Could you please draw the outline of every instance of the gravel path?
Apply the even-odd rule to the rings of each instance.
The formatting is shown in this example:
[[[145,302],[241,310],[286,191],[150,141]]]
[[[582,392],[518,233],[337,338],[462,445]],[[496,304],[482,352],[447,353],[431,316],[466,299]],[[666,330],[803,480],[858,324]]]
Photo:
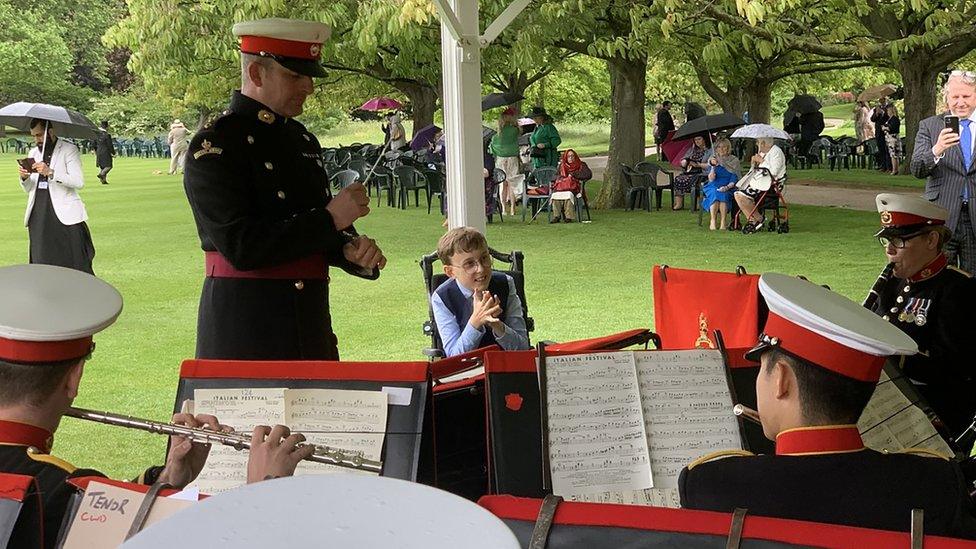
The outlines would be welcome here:
[[[881,192],[890,192],[909,195],[919,194],[917,190],[905,189],[863,189],[821,185],[814,181],[792,180],[787,183],[786,199],[789,203],[842,208],[869,211],[876,211],[875,196]],[[594,179],[602,180],[606,170],[608,156],[593,156],[584,159],[594,174]],[[656,147],[645,148],[645,157],[656,153]]]

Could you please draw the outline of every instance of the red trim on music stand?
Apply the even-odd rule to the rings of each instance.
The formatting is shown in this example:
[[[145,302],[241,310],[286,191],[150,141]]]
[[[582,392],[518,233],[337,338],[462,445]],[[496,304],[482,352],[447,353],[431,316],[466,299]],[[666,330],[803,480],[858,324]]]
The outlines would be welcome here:
[[[576,352],[607,349],[609,345],[627,341],[642,334],[650,333],[650,330],[645,328],[639,328],[604,336],[555,344],[547,346],[547,351],[574,351]]]
[[[393,382],[426,382],[428,374],[428,362],[351,362],[329,361],[252,361],[187,359],[181,364],[180,378],[302,379],[315,380],[351,380]]]
[[[0,499],[16,501],[22,503],[26,497],[26,495],[34,479],[30,476],[10,473],[0,473]]]
[[[485,374],[504,373],[534,373],[537,371],[535,361],[537,355],[536,351],[528,350],[524,351],[490,351],[485,354]]]
[[[602,526],[723,536],[727,536],[731,525],[731,513],[610,504],[564,502],[558,507],[553,524],[598,527]],[[909,545],[910,535],[905,533],[829,524],[747,515],[743,530],[743,539],[762,539],[818,547],[903,547]],[[501,495],[479,498],[479,504],[500,518],[536,522],[542,500]],[[936,536],[925,536],[925,547],[931,549],[973,548],[973,542]]]
[[[433,386],[433,390],[434,394],[448,391],[459,388],[472,387],[476,382],[485,380],[485,374],[481,373],[470,377],[446,383],[439,384]]]
[[[484,360],[484,354],[488,351],[496,351],[501,349],[496,345],[491,345],[464,353],[432,362],[430,363],[431,375],[434,380],[449,376],[454,375],[478,366],[470,366],[469,359],[479,358]]]

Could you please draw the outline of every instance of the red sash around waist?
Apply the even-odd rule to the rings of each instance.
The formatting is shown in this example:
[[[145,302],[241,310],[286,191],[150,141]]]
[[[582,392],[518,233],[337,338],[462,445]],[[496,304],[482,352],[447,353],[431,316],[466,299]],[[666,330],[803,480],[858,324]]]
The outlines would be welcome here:
[[[205,252],[207,277],[222,278],[280,279],[315,279],[328,280],[328,266],[323,255],[319,254],[309,256],[275,266],[243,271],[237,269],[225,258],[218,252]]]

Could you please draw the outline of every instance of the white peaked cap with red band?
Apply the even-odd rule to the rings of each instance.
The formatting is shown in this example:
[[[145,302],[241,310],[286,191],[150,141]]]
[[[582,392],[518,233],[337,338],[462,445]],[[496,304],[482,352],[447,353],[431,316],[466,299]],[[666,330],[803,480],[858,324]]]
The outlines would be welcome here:
[[[240,37],[240,52],[273,58],[281,65],[297,73],[313,77],[326,75],[319,61],[322,44],[330,37],[331,30],[328,25],[313,21],[277,18],[269,18],[240,22],[234,25],[232,31],[235,37]]]
[[[769,309],[769,314],[760,343],[746,354],[747,358],[757,361],[763,352],[776,348],[847,377],[863,381],[877,382],[885,359],[894,355],[911,355],[919,352],[916,343],[902,331],[856,303],[832,291],[805,280],[777,273],[762,274],[759,283],[759,290]]]
[[[945,224],[948,217],[948,211],[941,206],[919,196],[890,193],[883,193],[876,196],[876,204],[880,217],[882,228],[875,236],[898,236],[912,233],[929,226],[940,226]]]
[[[0,360],[19,363],[46,363],[83,358],[92,350],[92,335],[113,324],[121,312],[123,303],[121,294],[108,283],[81,271],[48,265],[31,264],[0,267]]]

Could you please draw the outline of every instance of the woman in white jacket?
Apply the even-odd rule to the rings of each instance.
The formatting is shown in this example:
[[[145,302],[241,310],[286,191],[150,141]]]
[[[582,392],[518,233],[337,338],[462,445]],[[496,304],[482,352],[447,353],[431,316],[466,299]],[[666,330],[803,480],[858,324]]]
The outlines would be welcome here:
[[[30,244],[30,263],[50,264],[75,269],[93,274],[92,263],[95,251],[87,224],[87,213],[78,191],[84,184],[80,153],[77,147],[62,139],[58,139],[47,121],[35,119],[31,123],[30,132],[37,146],[28,153],[32,163],[30,171],[20,166],[20,183],[29,196],[24,221],[29,232]]]

